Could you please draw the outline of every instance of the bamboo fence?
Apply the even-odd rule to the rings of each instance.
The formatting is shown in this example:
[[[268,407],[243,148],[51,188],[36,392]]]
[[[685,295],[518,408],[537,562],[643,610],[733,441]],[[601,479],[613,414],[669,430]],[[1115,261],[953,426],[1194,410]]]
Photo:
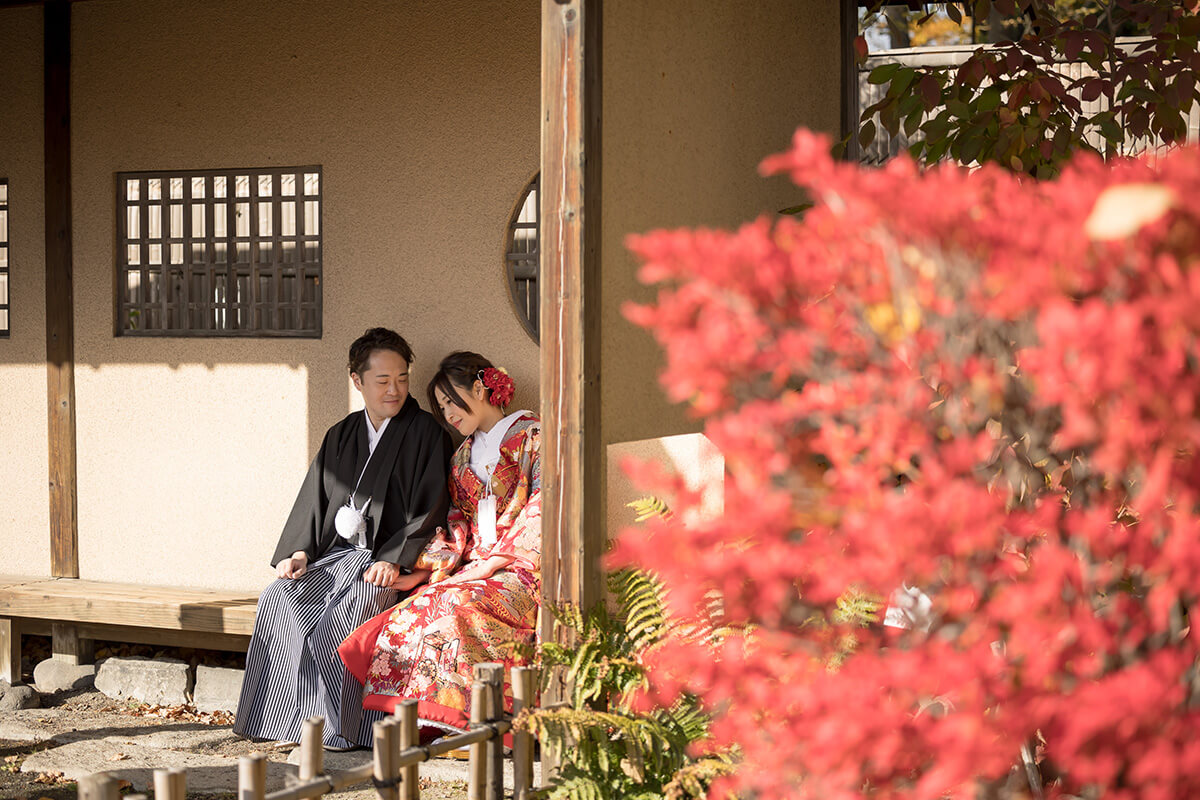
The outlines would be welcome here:
[[[403,700],[392,717],[374,724],[373,762],[346,771],[329,773],[324,770],[323,717],[313,717],[306,720],[301,739],[298,778],[290,787],[266,793],[267,758],[263,753],[239,758],[237,800],[297,800],[317,798],[370,780],[381,800],[419,800],[419,764],[453,750],[469,747],[468,800],[500,800],[506,796],[503,778],[503,736],[512,730],[512,717],[536,703],[536,670],[526,667],[512,668],[513,715],[506,714],[503,705],[503,665],[494,663],[476,664],[472,688],[471,725],[466,732],[447,737],[429,745],[419,745],[417,700]],[[513,787],[510,796],[515,800],[529,800],[535,793],[533,786],[534,741],[530,733],[512,731]],[[79,800],[121,800],[118,780],[106,773],[96,773],[79,781]],[[186,800],[186,771],[162,769],[154,772],[154,800]],[[146,800],[142,795],[125,795],[123,800]]]

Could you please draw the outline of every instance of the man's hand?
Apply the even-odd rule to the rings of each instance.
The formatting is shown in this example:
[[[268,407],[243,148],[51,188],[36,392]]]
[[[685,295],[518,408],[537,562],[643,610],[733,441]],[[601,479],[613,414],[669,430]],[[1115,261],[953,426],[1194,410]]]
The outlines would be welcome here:
[[[399,567],[395,564],[383,561],[380,561],[373,564],[364,572],[362,577],[365,582],[382,588],[391,587],[400,575]]]
[[[283,579],[298,579],[307,572],[308,557],[306,553],[302,551],[298,551],[291,557],[280,561],[276,567],[277,573],[277,577]]]
[[[416,569],[412,573],[399,575],[392,583],[392,588],[402,592],[410,591],[427,580],[432,573],[427,569]]]

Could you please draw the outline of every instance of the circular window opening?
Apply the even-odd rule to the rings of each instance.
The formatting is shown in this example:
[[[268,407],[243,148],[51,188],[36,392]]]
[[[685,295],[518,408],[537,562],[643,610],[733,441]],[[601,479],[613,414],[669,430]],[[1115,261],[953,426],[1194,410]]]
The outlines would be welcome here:
[[[535,342],[539,342],[539,289],[538,285],[539,269],[539,174],[535,176],[525,188],[509,222],[506,247],[505,263],[510,293],[518,317]]]

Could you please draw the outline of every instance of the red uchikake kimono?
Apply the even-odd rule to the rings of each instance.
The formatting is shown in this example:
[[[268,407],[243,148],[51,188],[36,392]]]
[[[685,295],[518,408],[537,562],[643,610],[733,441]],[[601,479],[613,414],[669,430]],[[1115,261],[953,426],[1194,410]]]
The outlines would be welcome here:
[[[469,466],[473,437],[464,441],[451,460],[449,530],[441,532],[420,556],[415,566],[432,570],[431,579],[394,607],[363,624],[344,641],[338,651],[349,672],[364,685],[364,708],[392,712],[403,699],[418,699],[420,724],[460,732],[468,727],[474,664],[499,661],[509,668],[533,662],[538,610],[541,531],[540,520],[540,421],[528,411],[514,421],[504,437],[491,482],[496,501],[496,541],[489,547],[480,542],[476,511],[485,486]],[[453,584],[441,583],[459,569],[501,553],[516,560],[489,578]],[[505,703],[511,710],[511,690],[506,681]]]

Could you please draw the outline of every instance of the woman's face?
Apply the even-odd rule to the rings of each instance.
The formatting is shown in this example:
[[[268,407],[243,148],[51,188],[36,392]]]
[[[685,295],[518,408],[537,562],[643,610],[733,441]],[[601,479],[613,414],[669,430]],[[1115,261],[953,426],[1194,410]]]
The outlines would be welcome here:
[[[487,407],[486,403],[483,399],[484,389],[481,382],[477,380],[474,386],[469,388],[455,385],[455,389],[467,405],[465,409],[457,405],[440,388],[435,388],[435,395],[440,411],[450,425],[464,437],[472,435],[479,427]]]

